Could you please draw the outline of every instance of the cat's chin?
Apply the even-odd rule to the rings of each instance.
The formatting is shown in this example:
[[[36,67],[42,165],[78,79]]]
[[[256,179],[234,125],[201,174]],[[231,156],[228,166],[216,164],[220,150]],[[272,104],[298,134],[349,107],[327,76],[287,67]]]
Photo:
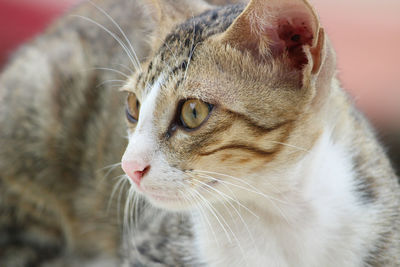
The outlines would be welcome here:
[[[140,193],[144,196],[145,196],[146,200],[154,206],[158,208],[159,208],[171,211],[186,211],[191,209],[191,206],[182,198],[178,196],[168,195],[168,196],[151,192],[146,192],[142,190]]]
[[[169,199],[161,198],[157,196],[146,196],[146,199],[155,207],[170,211],[187,211],[191,209],[191,207],[186,204],[183,200],[179,199]]]

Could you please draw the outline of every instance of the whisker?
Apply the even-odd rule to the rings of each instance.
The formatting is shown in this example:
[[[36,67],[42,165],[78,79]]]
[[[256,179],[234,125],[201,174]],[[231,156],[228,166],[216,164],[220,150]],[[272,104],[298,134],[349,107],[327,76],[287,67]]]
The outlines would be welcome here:
[[[112,83],[117,82],[121,83],[121,86],[126,83],[125,82],[124,80],[120,80],[117,79],[113,80],[107,80],[102,82],[95,87],[98,88],[108,83]]]
[[[175,63],[178,63],[178,60],[176,56],[176,53],[173,52],[170,47],[167,43],[162,44],[165,45],[171,53],[175,60]],[[157,37],[162,43],[164,40],[162,38],[158,37]],[[182,47],[182,42],[180,39],[181,45]],[[171,66],[170,68],[172,69]]]
[[[225,223],[226,226],[226,222],[225,220],[213,206],[207,200],[201,193],[196,190],[193,190],[193,192],[197,194],[203,201],[203,202],[211,213],[216,219],[220,225],[226,236],[229,242],[232,243],[232,240],[228,232],[224,226]],[[224,220],[224,224],[221,221],[219,217],[220,216],[222,220],[223,222]],[[228,225],[227,226],[228,228]]]
[[[191,177],[195,180],[205,186],[219,193],[224,195],[227,198],[233,201],[241,207],[243,208],[258,219],[259,219],[259,216],[257,215],[252,211],[248,208],[242,204],[237,200],[236,200],[230,196],[218,190],[203,182],[198,180],[194,177]],[[210,177],[206,177],[204,178],[208,178]]]
[[[286,143],[275,141],[270,141],[268,142],[273,143],[283,145],[288,147],[295,148],[301,151],[303,151],[309,153],[309,150],[308,150],[304,148],[293,145]]]
[[[186,80],[187,72],[189,68],[191,61],[193,55],[196,48],[198,44],[194,45],[195,41],[195,35],[196,23],[193,19],[194,26],[193,28],[193,32],[191,48],[188,58],[188,66],[187,64],[185,72],[184,74],[184,78],[182,79]]]
[[[236,241],[238,247],[242,254],[244,262],[246,262],[246,266],[247,265],[247,261],[245,259],[245,254],[243,249],[241,245],[239,240],[236,235],[227,222],[224,218],[212,204],[205,198],[201,195],[201,193],[196,190],[195,190],[199,195],[204,200],[206,205],[211,209],[209,209],[220,224],[223,229],[225,229],[218,218],[219,215],[220,217],[232,235],[234,240]],[[232,243],[233,240],[231,238],[227,233],[226,230],[224,230],[226,235],[228,239],[228,242]]]
[[[96,21],[87,17],[79,15],[70,15],[70,16],[79,18],[85,20],[94,24],[102,29],[106,32],[118,42],[125,52],[130,60],[134,67],[137,68],[137,66],[135,63],[131,53],[130,52],[126,46],[118,36],[117,36],[107,28]]]
[[[136,204],[137,199],[137,197],[136,199],[137,194],[134,194],[134,190],[130,187],[128,194],[127,200],[129,204],[125,206],[124,223],[124,229],[123,227],[124,236],[128,236],[128,245],[129,245],[128,249],[131,250],[138,251],[136,242],[135,238],[135,234],[137,229],[137,224],[133,225],[132,224],[132,211],[137,203]],[[127,214],[128,209],[129,211],[129,217]]]
[[[136,67],[141,71],[142,71],[141,64],[140,66],[140,61],[129,39],[126,35],[125,33],[117,22],[103,9],[90,0],[89,0],[89,4],[90,3],[107,17],[117,28],[123,36],[126,42],[129,46],[132,52],[137,64],[137,66],[133,65]]]
[[[128,79],[130,78],[127,74],[121,71],[115,69],[102,67],[100,68],[91,68],[95,70],[99,70],[110,71],[121,75]]]
[[[190,191],[194,191],[195,190],[188,187],[186,189],[187,191],[193,199],[195,201],[193,202],[198,208],[200,213],[199,214],[203,220],[204,221],[206,222],[211,230],[212,233],[217,245],[220,246],[219,242],[216,236],[216,234],[213,227],[212,228],[211,223],[205,213],[204,208],[202,205],[203,204],[201,200],[202,199],[200,199]],[[197,198],[197,202],[196,200]]]
[[[217,181],[221,183],[225,183],[236,187],[258,195],[262,196],[269,201],[280,214],[285,221],[289,224],[291,224],[286,216],[282,210],[275,202],[279,202],[283,204],[290,205],[290,204],[286,202],[281,200],[265,194],[257,190],[257,191],[235,184],[213,177],[209,176],[205,176],[205,178],[209,178],[209,179]]]
[[[109,169],[104,176],[105,178],[109,177],[107,176],[118,167],[121,166],[121,163],[116,163],[118,164],[114,164],[111,166],[106,168],[110,168]]]
[[[239,205],[243,207],[247,210],[258,219],[259,219],[259,217],[246,207],[242,205],[239,201],[235,200],[228,195],[216,189],[205,183],[200,181],[193,177],[194,180],[205,186],[206,186],[220,195],[226,200],[227,199],[233,200]],[[255,243],[254,238],[247,224],[244,220],[240,213],[233,204],[229,201],[226,201],[237,214],[245,227],[251,239],[254,246],[255,246]],[[225,205],[224,206],[227,208]],[[233,217],[232,218],[234,221]]]
[[[130,209],[131,209],[134,192],[134,191],[131,187],[127,193],[127,199],[125,204],[124,213],[124,228],[130,235],[132,231],[131,225],[130,214]]]
[[[126,186],[128,182],[128,181],[125,176],[125,179],[124,177],[123,182],[118,194],[117,203],[117,209],[118,223],[120,223],[121,213],[121,205],[123,193]]]
[[[187,196],[183,190],[177,189],[180,193],[183,199],[187,204],[188,205],[194,204],[194,205],[198,206],[198,202],[197,204],[196,201],[193,197],[193,195],[191,195]],[[191,216],[192,222],[196,222],[195,216],[194,216],[193,212],[189,212],[190,216]],[[199,208],[200,216],[201,220],[205,221],[203,214],[200,211],[201,207],[197,207]],[[215,233],[211,227],[211,224],[209,224],[210,227],[213,234],[214,238],[216,242],[217,243],[218,243],[216,238]],[[192,196],[193,200],[191,200],[190,196]],[[183,186],[183,183],[182,184]]]
[[[107,166],[100,169],[95,172],[98,173],[99,173],[106,169],[108,169],[106,173],[101,177],[100,182],[103,183],[108,177],[111,173],[112,172],[120,165],[118,164],[113,164],[108,166]],[[117,176],[118,179],[121,176]]]
[[[113,189],[109,198],[106,212],[109,214],[109,211],[115,194],[119,188],[123,183],[125,179],[123,174],[122,176],[115,177],[120,180],[114,184]]]
[[[113,168],[118,166],[121,165],[121,162],[119,162],[117,163],[108,165],[99,169],[98,171],[101,171],[109,168]]]
[[[262,196],[267,199],[271,201],[272,200],[285,204],[290,204],[286,202],[271,196],[267,195],[256,189],[257,190],[250,189],[243,186],[232,183],[228,181],[226,181],[216,178],[212,176],[205,176],[205,177],[210,179],[216,181],[227,184],[227,185],[231,185],[238,188],[242,189],[255,194]],[[201,176],[201,173],[200,174]]]
[[[136,194],[133,189],[132,198],[132,206],[130,207],[129,214],[129,222],[131,230],[131,234],[132,233],[134,237],[135,235],[138,224],[136,223],[138,222],[136,217],[134,217],[134,215],[137,209],[137,204],[139,204],[135,201],[137,200],[136,195],[138,194]]]
[[[233,205],[228,201],[226,201],[226,198],[222,195],[215,191],[213,190],[212,192],[210,189],[206,188],[202,188],[202,189],[207,191],[210,195],[214,195],[220,198],[221,196],[223,201],[220,202],[224,207],[227,211],[233,222],[235,222],[235,220],[232,213],[228,207],[226,206],[225,202],[230,203],[228,204]],[[192,178],[193,180],[191,181],[194,181],[204,185],[201,181],[198,180],[193,177]]]
[[[235,202],[239,202],[239,200],[238,200],[236,195],[231,188],[227,185],[223,183],[220,184],[229,191],[232,195],[232,197]],[[238,209],[239,207],[239,211],[241,207],[239,205]],[[198,175],[200,174],[195,174],[195,176]],[[204,175],[206,175],[205,173]],[[239,204],[241,204],[240,202]]]
[[[119,66],[123,68],[129,72],[129,75],[128,76],[133,74],[134,72],[132,69],[125,65],[120,63],[112,63],[112,65],[114,65]]]
[[[123,88],[124,85],[122,84],[117,84],[115,85],[111,85],[107,87],[111,89],[115,88],[119,88],[120,90],[118,91],[125,91],[120,89]]]
[[[227,174],[210,171],[198,170],[193,170],[193,172],[198,172],[202,173],[218,175],[220,176],[227,177],[233,180],[237,181],[246,185],[253,189],[253,190],[258,191],[258,189],[249,183],[245,181],[245,179],[240,178],[232,176]],[[272,183],[269,182],[270,186],[278,193],[280,193],[280,191],[275,188]]]

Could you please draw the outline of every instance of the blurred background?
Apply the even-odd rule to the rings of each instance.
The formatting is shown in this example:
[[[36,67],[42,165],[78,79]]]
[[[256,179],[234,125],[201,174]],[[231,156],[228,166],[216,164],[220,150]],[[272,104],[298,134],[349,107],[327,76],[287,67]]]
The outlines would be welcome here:
[[[400,0],[310,0],[316,8],[320,15],[322,23],[329,35],[337,52],[339,76],[345,89],[352,95],[357,106],[364,111],[378,130],[379,136],[384,142],[397,168],[399,175],[400,167],[400,50]],[[18,45],[29,40],[41,31],[52,21],[81,0],[0,0],[0,68]]]

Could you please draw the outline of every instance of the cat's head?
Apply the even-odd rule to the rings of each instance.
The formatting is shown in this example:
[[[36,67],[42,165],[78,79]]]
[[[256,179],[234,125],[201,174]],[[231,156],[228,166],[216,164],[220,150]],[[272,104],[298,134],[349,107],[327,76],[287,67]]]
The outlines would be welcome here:
[[[291,190],[295,182],[286,180],[286,173],[295,171],[295,166],[313,145],[321,132],[319,121],[333,76],[333,59],[323,31],[313,10],[307,2],[302,0],[252,0],[248,6],[236,5],[214,9],[202,4],[202,14],[195,16],[172,28],[154,52],[152,58],[143,64],[142,71],[133,76],[124,88],[128,93],[126,110],[129,132],[129,143],[122,160],[122,165],[135,190],[146,196],[156,206],[177,210],[195,207],[200,202],[208,201],[212,202],[233,199],[247,200],[257,193],[274,195]]]

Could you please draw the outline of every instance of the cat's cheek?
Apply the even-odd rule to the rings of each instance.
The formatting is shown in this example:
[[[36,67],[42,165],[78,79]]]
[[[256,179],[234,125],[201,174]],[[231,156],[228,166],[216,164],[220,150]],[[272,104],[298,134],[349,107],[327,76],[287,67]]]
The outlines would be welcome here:
[[[265,169],[267,164],[271,161],[271,157],[265,157],[255,156],[249,153],[238,151],[228,151],[224,152],[218,153],[211,155],[199,157],[192,165],[192,169],[205,170],[219,172],[230,175],[238,175],[246,177],[250,174],[261,172]]]

